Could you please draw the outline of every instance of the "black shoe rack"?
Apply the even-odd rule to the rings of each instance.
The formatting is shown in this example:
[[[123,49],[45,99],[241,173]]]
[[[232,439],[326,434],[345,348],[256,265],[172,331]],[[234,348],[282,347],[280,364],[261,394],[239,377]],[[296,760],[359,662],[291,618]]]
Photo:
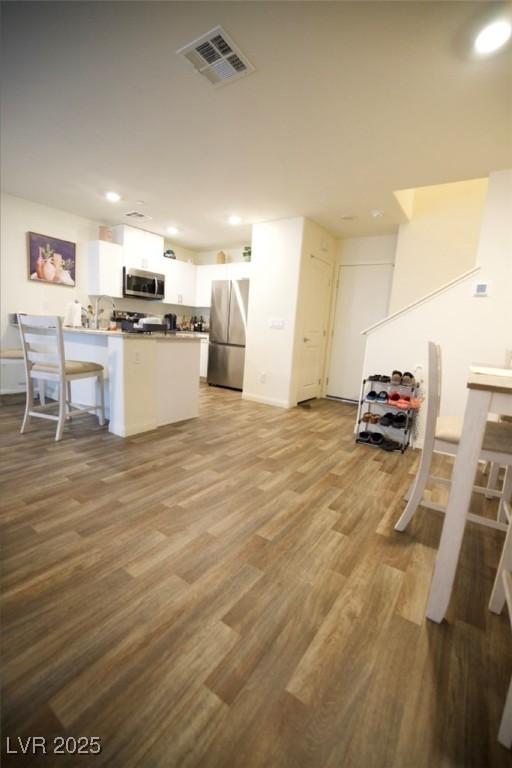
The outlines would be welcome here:
[[[389,394],[396,392],[400,394],[419,399],[419,384],[407,385],[388,382],[383,382],[364,378],[362,384],[358,409],[356,427],[356,443],[384,450],[381,444],[369,442],[358,438],[361,432],[379,433],[383,435],[384,440],[394,440],[398,446],[389,452],[399,452],[403,454],[411,444],[415,432],[417,416],[420,409],[414,408],[406,409],[394,406],[391,402],[380,402],[376,400],[368,400],[366,395],[373,390],[378,392],[385,391]],[[368,412],[382,416],[386,413],[391,412],[395,414],[401,413],[405,415],[405,427],[398,427],[390,425],[383,426],[379,423],[363,422],[363,415]]]

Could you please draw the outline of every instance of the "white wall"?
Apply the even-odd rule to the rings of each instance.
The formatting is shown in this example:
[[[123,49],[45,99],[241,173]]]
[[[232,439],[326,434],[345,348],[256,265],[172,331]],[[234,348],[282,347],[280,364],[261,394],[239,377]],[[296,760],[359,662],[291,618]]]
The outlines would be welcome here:
[[[253,225],[251,274],[243,394],[244,398],[288,408],[295,404],[292,380],[298,291],[304,218],[295,218]],[[273,329],[269,326],[272,320],[282,321],[282,329]]]
[[[400,226],[397,240],[394,277],[390,302],[390,313],[397,311],[469,270],[475,265],[487,186],[487,178],[415,189],[411,213],[411,221]]]
[[[98,223],[58,210],[23,199],[3,194],[1,198],[1,320],[2,346],[19,346],[18,330],[7,325],[8,313],[27,312],[38,314],[64,314],[66,305],[76,297],[82,304],[87,304],[87,266],[84,253],[85,242],[98,238]],[[76,288],[37,282],[28,280],[28,252],[27,235],[29,231],[76,242]]]
[[[239,262],[244,261],[242,254],[243,254],[244,244],[239,246],[227,246],[221,247],[208,251],[202,251],[195,254],[194,263],[199,264],[216,264],[216,257],[219,251],[223,251],[226,257],[226,262]]]
[[[441,414],[462,418],[467,394],[466,383],[469,365],[475,362],[503,365],[506,350],[512,348],[512,236],[512,170],[493,173],[490,177],[478,249],[477,259],[480,269],[476,277],[465,280],[386,322],[368,334],[363,374],[384,373],[396,368],[400,370],[413,370],[419,364],[425,368],[427,359],[427,341],[432,340],[442,345],[443,370]],[[476,298],[471,295],[475,279],[492,282],[489,298]]]
[[[337,260],[338,264],[347,265],[394,264],[397,241],[397,235],[382,235],[369,237],[349,238],[338,241]]]
[[[197,252],[191,249],[182,246],[178,244],[174,243],[167,239],[165,239],[164,244],[165,250],[172,249],[174,252],[178,260],[188,262],[197,263]]]

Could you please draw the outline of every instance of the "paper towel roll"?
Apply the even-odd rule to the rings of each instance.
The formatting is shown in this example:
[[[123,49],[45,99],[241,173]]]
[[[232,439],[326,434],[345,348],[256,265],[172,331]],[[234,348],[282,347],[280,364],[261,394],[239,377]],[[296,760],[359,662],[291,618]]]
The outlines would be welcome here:
[[[64,325],[70,327],[81,327],[82,323],[81,320],[82,310],[80,302],[77,301],[79,300],[75,300],[68,304],[65,311],[64,321]]]

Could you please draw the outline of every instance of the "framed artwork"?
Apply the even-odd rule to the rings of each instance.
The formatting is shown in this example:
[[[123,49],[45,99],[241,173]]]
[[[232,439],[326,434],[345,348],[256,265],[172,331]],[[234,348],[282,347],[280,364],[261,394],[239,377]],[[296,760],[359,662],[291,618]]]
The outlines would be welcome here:
[[[72,287],[76,285],[76,244],[71,242],[35,233],[29,231],[28,236],[29,278],[30,280]]]

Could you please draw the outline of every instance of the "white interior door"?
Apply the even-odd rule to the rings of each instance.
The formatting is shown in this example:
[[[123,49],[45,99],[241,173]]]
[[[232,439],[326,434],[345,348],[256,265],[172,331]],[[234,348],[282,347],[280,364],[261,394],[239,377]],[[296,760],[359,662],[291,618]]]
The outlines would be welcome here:
[[[368,265],[340,266],[335,312],[334,329],[327,395],[352,400],[359,400],[365,346],[365,337],[361,335],[361,331],[382,319],[388,314],[389,301],[393,271],[392,264],[374,264]]]
[[[300,306],[302,334],[300,340],[300,350],[297,401],[299,402],[319,396],[321,392],[322,372],[326,343],[332,267],[328,262],[311,255],[304,266],[304,278],[301,284]]]

